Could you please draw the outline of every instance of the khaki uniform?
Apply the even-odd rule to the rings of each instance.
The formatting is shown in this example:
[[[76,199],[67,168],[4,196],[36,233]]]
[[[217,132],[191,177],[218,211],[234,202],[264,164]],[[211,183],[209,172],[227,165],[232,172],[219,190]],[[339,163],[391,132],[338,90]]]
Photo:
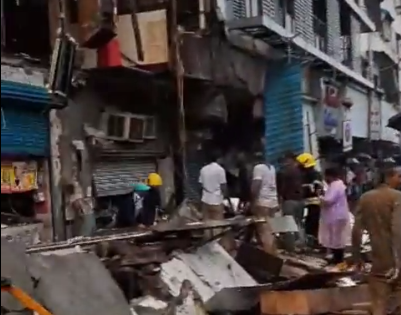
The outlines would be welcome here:
[[[214,220],[218,221],[220,220],[224,220],[224,208],[223,204],[219,205],[210,205],[202,202],[202,208],[201,208],[204,220]],[[228,252],[231,254],[235,248],[235,242],[233,236],[230,232],[226,232],[222,237],[220,241],[221,246]],[[206,238],[212,238],[217,235],[222,233],[225,229],[217,228],[206,231]]]
[[[387,299],[393,295],[401,307],[401,276],[394,284],[389,284],[386,280],[384,276],[389,270],[395,266],[394,255],[392,243],[394,236],[401,240],[401,192],[384,185],[376,189],[363,194],[360,200],[355,213],[355,222],[356,228],[367,231],[369,235],[372,251],[372,268],[369,282],[372,301],[372,315],[382,315],[386,314]],[[358,255],[360,248],[353,248],[355,254]],[[392,231],[398,231],[399,235],[392,235]],[[398,252],[401,253],[401,248],[397,248]]]
[[[273,231],[271,226],[269,222],[265,222],[263,223],[259,223],[255,224],[256,237],[259,242],[263,248],[264,251],[270,254],[275,255],[277,254],[277,250],[275,242],[275,236],[273,235]],[[276,208],[271,208],[257,205],[251,209],[252,213],[255,217],[265,219],[269,217],[274,217],[274,216],[278,209]]]

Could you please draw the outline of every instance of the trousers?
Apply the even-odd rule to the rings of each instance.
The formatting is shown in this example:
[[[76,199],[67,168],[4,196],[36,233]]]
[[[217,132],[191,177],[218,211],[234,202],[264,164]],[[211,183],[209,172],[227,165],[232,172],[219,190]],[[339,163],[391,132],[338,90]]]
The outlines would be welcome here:
[[[395,309],[397,309],[396,315],[401,315],[401,278],[396,282],[392,284],[387,283],[384,279],[376,277],[371,276],[368,281],[369,289],[371,297],[372,304],[371,315],[386,315],[388,312],[388,308],[390,307],[392,312]]]

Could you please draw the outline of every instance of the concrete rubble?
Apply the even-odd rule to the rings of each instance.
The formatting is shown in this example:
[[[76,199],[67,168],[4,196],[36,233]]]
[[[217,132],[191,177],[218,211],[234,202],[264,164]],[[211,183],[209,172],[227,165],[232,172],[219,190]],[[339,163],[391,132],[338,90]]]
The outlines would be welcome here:
[[[78,314],[95,315],[158,315],[233,314],[266,315],[295,314],[299,315],[345,313],[356,309],[363,314],[369,306],[369,298],[365,285],[351,273],[326,270],[326,260],[318,257],[303,255],[286,255],[272,256],[265,253],[253,244],[239,242],[239,247],[235,258],[231,257],[216,241],[204,242],[203,229],[219,226],[235,232],[252,227],[252,220],[240,217],[228,220],[201,223],[192,217],[181,218],[157,225],[152,231],[110,231],[92,238],[57,244],[38,244],[35,236],[40,230],[39,226],[2,227],[2,275],[11,278],[15,284],[21,287],[41,302],[56,315],[74,315]],[[285,219],[281,219],[273,224],[276,233],[290,233],[294,231],[294,223]],[[18,310],[18,305],[2,294],[2,304],[8,308]]]

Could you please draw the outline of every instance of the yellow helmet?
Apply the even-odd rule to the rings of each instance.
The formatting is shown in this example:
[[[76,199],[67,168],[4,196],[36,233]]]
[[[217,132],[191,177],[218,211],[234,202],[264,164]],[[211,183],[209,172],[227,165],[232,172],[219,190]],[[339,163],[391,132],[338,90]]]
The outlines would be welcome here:
[[[296,159],[302,166],[306,168],[310,168],[316,166],[317,163],[316,162],[315,158],[309,153],[303,153],[299,155],[298,155]]]
[[[155,187],[160,186],[163,184],[162,179],[160,175],[156,173],[150,173],[147,179],[147,185]]]

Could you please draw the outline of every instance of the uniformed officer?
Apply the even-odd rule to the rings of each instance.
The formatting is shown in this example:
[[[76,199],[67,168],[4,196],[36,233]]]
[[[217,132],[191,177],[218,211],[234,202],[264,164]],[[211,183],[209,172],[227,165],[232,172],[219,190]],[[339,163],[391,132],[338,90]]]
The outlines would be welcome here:
[[[372,267],[369,279],[369,285],[371,293],[373,315],[382,315],[386,314],[387,302],[390,296],[395,296],[400,312],[396,314],[401,314],[401,279],[400,275],[401,261],[401,192],[397,190],[401,184],[401,167],[390,167],[383,172],[384,183],[377,188],[363,194],[357,206],[355,214],[355,223],[352,235],[352,241],[353,255],[357,266],[361,267],[361,243],[363,230],[367,231],[369,235],[372,252]]]

